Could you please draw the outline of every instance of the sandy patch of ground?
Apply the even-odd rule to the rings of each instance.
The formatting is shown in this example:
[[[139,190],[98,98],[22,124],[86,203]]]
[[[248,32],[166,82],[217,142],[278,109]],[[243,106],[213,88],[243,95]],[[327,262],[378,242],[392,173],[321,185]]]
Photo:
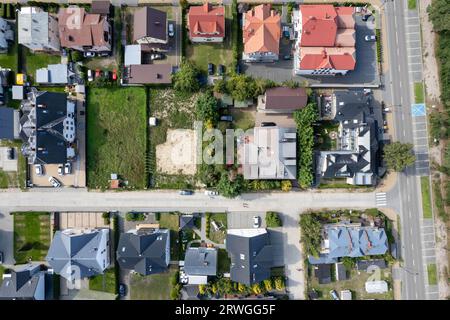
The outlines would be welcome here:
[[[197,144],[194,130],[184,129],[169,129],[167,132],[167,139],[165,143],[156,146],[157,171],[162,173],[171,174],[177,174],[194,175],[196,172],[196,165],[197,161],[196,152],[196,148]]]

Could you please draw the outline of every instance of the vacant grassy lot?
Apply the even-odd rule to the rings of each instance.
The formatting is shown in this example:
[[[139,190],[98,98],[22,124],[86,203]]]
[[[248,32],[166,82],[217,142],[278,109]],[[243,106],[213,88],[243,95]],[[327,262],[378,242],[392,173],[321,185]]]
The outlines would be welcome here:
[[[0,177],[0,180],[5,179],[5,175],[6,175],[8,186],[6,187],[20,187],[21,189],[25,189],[26,177],[26,171],[27,163],[25,158],[20,150],[22,144],[21,140],[12,141],[8,140],[0,140],[0,146],[15,147],[16,149],[16,155],[18,158],[18,172],[4,172],[3,178]],[[5,185],[5,180],[3,180],[2,184]]]
[[[110,268],[112,269],[107,269],[104,274],[98,275],[93,277],[89,279],[89,288],[90,290],[101,291],[110,293],[115,294],[116,292],[116,283],[115,272],[114,268]]]
[[[159,223],[161,228],[165,228],[170,230],[170,242],[171,260],[179,260],[180,246],[178,239],[179,239],[179,215],[177,214],[165,213],[161,213]]]
[[[24,47],[25,53],[25,69],[27,73],[28,78],[31,83],[35,83],[36,70],[45,67],[50,64],[59,64],[61,61],[61,57],[57,55],[54,55],[46,53],[38,52],[40,53],[33,53],[28,49]]]
[[[4,54],[0,54],[0,67],[6,68],[10,68],[12,71],[17,72],[17,64],[18,60],[17,53],[18,49],[17,48],[18,45],[16,41],[13,42],[15,43],[11,43],[8,49],[8,53]]]
[[[214,242],[216,243],[223,244],[226,237],[227,221],[227,214],[225,213],[213,213],[212,215],[211,213],[210,224],[210,228],[209,239]],[[220,230],[216,231],[215,231],[213,226],[212,223],[213,221],[219,226]]]
[[[110,173],[117,173],[122,180],[128,181],[128,187],[140,189],[147,187],[147,178],[145,166],[147,137],[146,95],[145,89],[141,88],[91,88],[88,93],[87,106],[87,178],[89,188],[108,188]]]
[[[245,131],[251,128],[254,128],[255,124],[255,117],[256,111],[253,109],[248,109],[244,110],[240,109],[232,108],[231,113],[234,119],[234,122],[235,128],[244,130]]]
[[[436,264],[428,264],[427,266],[428,280],[428,284],[431,285],[437,285],[437,269]]]
[[[131,300],[170,300],[170,291],[171,289],[170,278],[177,270],[177,268],[170,268],[168,272],[146,276],[143,276],[139,274],[135,274],[131,275],[130,280],[130,290]]]
[[[415,99],[415,103],[424,103],[424,90],[423,83],[421,82],[417,82],[415,83],[414,84],[414,89]]]
[[[33,261],[42,261],[44,260],[50,245],[50,215],[46,212],[14,212],[14,257],[17,264],[27,263],[30,258]]]
[[[422,197],[423,217],[426,218],[432,218],[432,209],[431,205],[430,188],[429,177],[427,176],[423,176],[425,177],[421,177],[421,185]]]
[[[215,72],[217,72],[218,65],[221,64],[225,66],[225,72],[228,72],[233,61],[232,42],[231,44],[232,34],[231,21],[232,15],[230,6],[225,6],[226,27],[225,38],[222,43],[199,43],[195,44],[189,43],[186,49],[186,56],[189,60],[193,61],[202,72],[206,74],[208,63],[212,63],[216,66]]]

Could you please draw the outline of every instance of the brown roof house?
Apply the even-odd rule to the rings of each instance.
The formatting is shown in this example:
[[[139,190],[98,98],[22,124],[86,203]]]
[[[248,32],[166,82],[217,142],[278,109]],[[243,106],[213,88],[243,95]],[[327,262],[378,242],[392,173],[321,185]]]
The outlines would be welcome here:
[[[279,57],[279,45],[281,34],[281,16],[272,9],[270,4],[263,4],[257,6],[246,12],[243,16],[243,34],[244,50],[242,58],[248,62],[270,62],[277,61]]]
[[[141,44],[162,43],[166,44],[168,42],[167,21],[167,16],[166,12],[154,9],[146,6],[136,10],[134,13],[133,24],[133,41]]]
[[[127,84],[171,84],[172,64],[141,64],[139,65],[131,65],[125,68],[124,81]]]
[[[60,9],[58,15],[59,32],[61,44],[61,46],[81,51],[92,51],[96,52],[109,51],[111,50],[111,27],[105,15],[87,13],[84,8],[70,6],[70,7]]]
[[[308,96],[305,89],[303,88],[274,87],[266,90],[265,94],[258,97],[258,103],[257,108],[259,112],[270,113],[292,113],[296,110],[304,108],[307,104]]]
[[[191,6],[189,9],[187,26],[189,30],[189,37],[192,42],[223,42],[225,35],[225,10],[223,6],[213,6],[207,2],[200,6]]]

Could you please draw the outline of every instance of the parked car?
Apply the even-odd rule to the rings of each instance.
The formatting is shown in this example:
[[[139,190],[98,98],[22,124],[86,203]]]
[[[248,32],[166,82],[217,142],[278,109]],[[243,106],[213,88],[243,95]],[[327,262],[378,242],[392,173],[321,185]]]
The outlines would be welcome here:
[[[283,37],[285,37],[287,39],[291,38],[290,37],[290,35],[289,26],[283,26],[282,31],[283,29]]]
[[[221,77],[225,72],[225,66],[221,64],[218,66],[218,73]]]
[[[276,126],[276,123],[272,122],[261,122],[261,125],[259,126],[263,127]]]
[[[371,42],[376,41],[376,36],[374,35],[366,35],[364,39],[365,39],[366,42]]]
[[[165,55],[161,53],[154,53],[150,55],[150,59],[153,60],[161,60],[165,58]]]
[[[103,77],[107,80],[111,79],[110,78],[110,71],[106,70],[105,72],[104,70]]]
[[[72,167],[71,163],[66,163],[64,167],[64,173],[67,174],[71,174],[72,172]]]
[[[0,251],[0,264],[3,264],[4,260],[3,256],[3,252]]]
[[[113,69],[112,74],[112,80],[116,81],[117,79],[117,70],[115,69]]]
[[[184,190],[180,190],[179,194],[182,195],[192,195],[193,193],[193,191],[192,190],[182,189]]]
[[[362,21],[368,21],[368,20],[372,15],[373,14],[369,12],[369,13],[364,14],[362,18]]]
[[[100,57],[105,57],[110,56],[110,52],[106,51],[104,52],[99,52],[97,55]]]
[[[64,174],[64,168],[62,164],[58,165],[58,174],[59,176],[63,176]]]
[[[61,187],[61,183],[55,178],[52,176],[50,176],[48,180],[52,185],[54,188],[58,188]]]
[[[7,156],[8,160],[13,160],[15,155],[14,152],[14,148],[10,147],[7,150]]]
[[[126,285],[122,283],[120,283],[119,286],[119,294],[121,297],[125,297],[126,295]]]
[[[93,73],[93,72],[90,68],[87,72],[88,81],[92,81],[94,80]]]
[[[231,122],[233,121],[233,117],[230,115],[223,115],[220,117],[220,121],[224,121]]]
[[[100,69],[96,69],[95,74],[95,78],[97,78],[101,77],[101,73],[102,73]]]
[[[38,176],[42,176],[43,174],[43,166],[40,164],[36,164],[34,165],[35,169],[35,174]]]
[[[286,55],[284,55],[283,58],[283,60],[291,60],[292,59],[292,55],[290,54]]]
[[[215,196],[219,195],[218,191],[212,190],[206,190],[205,193],[205,195],[210,196]]]
[[[209,75],[213,75],[214,73],[214,65],[212,63],[208,63],[208,73]]]
[[[169,37],[173,37],[174,35],[174,25],[173,23],[169,23],[168,26],[168,33]]]
[[[260,218],[257,216],[253,216],[253,226],[254,228],[258,228],[260,225]]]
[[[331,296],[334,300],[340,300],[340,299],[336,291],[337,290],[330,290],[330,292],[329,292]]]
[[[95,57],[96,53],[95,55],[95,52],[84,52],[83,55],[86,59],[87,58]]]

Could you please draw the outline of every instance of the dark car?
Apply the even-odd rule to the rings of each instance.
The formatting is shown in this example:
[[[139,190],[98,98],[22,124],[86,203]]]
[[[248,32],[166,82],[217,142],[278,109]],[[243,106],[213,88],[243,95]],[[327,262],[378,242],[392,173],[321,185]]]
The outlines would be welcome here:
[[[110,78],[110,71],[104,71],[103,75],[106,80],[109,80]]]
[[[261,122],[261,125],[259,126],[263,127],[276,126],[276,123],[272,122]]]
[[[214,65],[212,63],[208,63],[208,73],[209,75],[213,75],[214,73]]]
[[[14,148],[8,148],[7,152],[7,156],[8,160],[13,160],[14,158]]]
[[[121,297],[125,297],[126,295],[126,285],[121,283],[120,285],[119,283],[119,294]]]
[[[180,190],[179,194],[182,195],[192,195],[193,193],[193,191],[191,190],[183,189],[185,190]]]
[[[233,117],[230,115],[224,115],[220,117],[220,121],[224,121],[231,122],[233,121]]]
[[[365,14],[362,18],[362,21],[368,21],[368,19],[373,15],[371,13],[367,13],[369,14]]]
[[[221,64],[218,66],[218,73],[221,77],[225,72],[225,66]]]

